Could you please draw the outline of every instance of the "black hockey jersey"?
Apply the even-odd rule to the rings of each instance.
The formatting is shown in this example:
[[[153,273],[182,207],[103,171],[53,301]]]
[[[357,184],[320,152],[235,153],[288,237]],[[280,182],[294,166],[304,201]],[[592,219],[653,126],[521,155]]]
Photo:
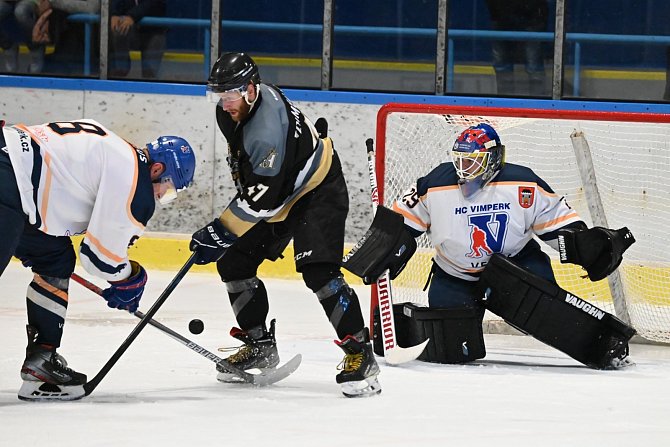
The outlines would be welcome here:
[[[333,152],[330,139],[319,139],[318,134],[312,123],[285,96],[278,87],[261,83],[259,90],[259,97],[245,120],[237,124],[219,105],[216,110],[217,122],[228,143],[228,162],[238,193],[221,215],[224,225],[238,236],[242,235],[256,223],[262,220],[273,222],[283,220],[295,202],[322,182],[331,165]]]

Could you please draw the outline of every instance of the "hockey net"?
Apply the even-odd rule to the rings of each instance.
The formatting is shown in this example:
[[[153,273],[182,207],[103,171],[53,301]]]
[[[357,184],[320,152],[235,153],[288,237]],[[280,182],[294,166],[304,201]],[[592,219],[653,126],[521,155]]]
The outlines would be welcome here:
[[[630,323],[647,340],[670,343],[670,254],[666,225],[670,220],[670,116],[655,114],[446,106],[399,104],[386,104],[378,113],[376,135],[376,165],[380,202],[389,207],[409,186],[440,163],[450,160],[450,150],[457,135],[467,127],[483,122],[493,125],[506,148],[506,161],[529,166],[575,209],[589,226],[628,227],[638,241],[627,251],[617,272],[606,279],[594,283],[581,277],[586,274],[580,267],[558,263],[556,252],[544,243],[540,243],[551,258],[558,283],[561,287]],[[425,235],[418,240],[419,248],[401,275],[393,281],[393,303],[410,302],[427,306],[427,293],[423,289],[431,266],[432,246]],[[376,304],[375,287],[371,303]]]

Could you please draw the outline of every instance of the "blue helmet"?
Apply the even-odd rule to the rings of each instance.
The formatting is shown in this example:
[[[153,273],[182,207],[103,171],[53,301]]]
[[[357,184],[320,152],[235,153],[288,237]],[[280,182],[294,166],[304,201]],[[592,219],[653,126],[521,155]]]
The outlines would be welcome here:
[[[466,198],[471,196],[485,186],[502,168],[504,164],[505,148],[493,126],[482,123],[464,130],[457,138],[452,149],[452,160],[459,177],[459,187]]]
[[[159,179],[161,181],[169,178],[172,182],[176,191],[186,188],[192,184],[196,163],[193,150],[189,143],[183,138],[175,136],[161,136],[156,140],[147,144],[147,148],[151,162],[155,162],[162,163],[165,168]]]

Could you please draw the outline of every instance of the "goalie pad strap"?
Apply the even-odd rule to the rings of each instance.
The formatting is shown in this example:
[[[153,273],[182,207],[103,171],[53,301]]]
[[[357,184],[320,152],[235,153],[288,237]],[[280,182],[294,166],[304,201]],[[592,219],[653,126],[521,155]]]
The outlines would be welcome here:
[[[571,263],[580,265],[585,268],[591,281],[602,280],[613,272],[621,263],[623,254],[635,241],[631,231],[625,227],[618,230],[613,230],[601,227],[595,227],[587,230],[572,228],[558,230],[558,244],[561,263]]]
[[[404,226],[404,218],[400,215],[383,206],[378,206],[371,227],[356,245],[343,259],[343,267],[352,273],[360,277],[366,285],[373,284],[388,268],[390,277],[393,280],[403,269],[416,250],[416,242]]]
[[[605,369],[610,367],[613,359],[617,358],[627,348],[628,342],[636,331],[614,316],[562,289],[556,284],[545,280],[518,266],[500,254],[495,254],[485,268],[479,280],[479,285],[486,309],[499,316],[512,325],[526,332],[542,342],[555,348],[587,366],[597,369]]]

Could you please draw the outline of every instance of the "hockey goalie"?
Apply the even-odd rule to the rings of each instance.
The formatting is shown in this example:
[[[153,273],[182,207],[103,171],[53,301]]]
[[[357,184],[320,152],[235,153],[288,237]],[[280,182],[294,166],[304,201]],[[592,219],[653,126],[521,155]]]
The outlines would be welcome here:
[[[452,161],[441,164],[411,185],[394,203],[392,210],[379,206],[368,234],[345,258],[344,267],[371,285],[387,268],[392,279],[400,273],[414,252],[413,239],[426,232],[435,250],[429,283],[427,308],[406,304],[397,312],[396,325],[399,343],[415,344],[430,337],[429,344],[419,360],[442,363],[466,363],[485,356],[482,322],[485,309],[496,314],[515,327],[594,369],[616,369],[633,363],[628,359],[628,342],[636,331],[614,316],[562,289],[557,285],[549,258],[541,249],[534,236],[560,252],[560,262],[576,264],[584,268],[591,282],[604,279],[618,267],[626,250],[635,240],[627,228],[616,230],[599,227],[589,228],[573,209],[541,178],[527,167],[505,162],[505,148],[494,128],[486,123],[466,128],[455,140],[451,153]]]

